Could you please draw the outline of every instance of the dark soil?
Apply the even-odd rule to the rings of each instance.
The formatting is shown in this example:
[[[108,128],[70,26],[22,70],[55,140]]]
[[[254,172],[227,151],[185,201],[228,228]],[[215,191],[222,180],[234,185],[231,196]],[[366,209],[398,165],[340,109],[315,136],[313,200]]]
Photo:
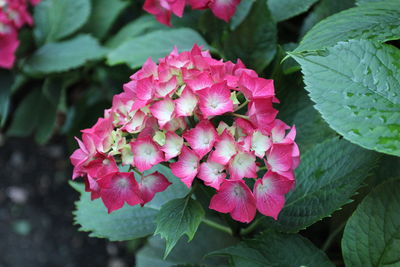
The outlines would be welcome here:
[[[63,139],[55,141],[45,146],[39,146],[31,139],[7,139],[0,147],[0,267],[7,267],[66,266],[133,266],[134,257],[125,250],[125,244],[107,242],[106,240],[88,237],[88,233],[78,231],[78,226],[73,224],[72,212],[74,208],[74,202],[80,197],[68,184],[72,169],[68,160],[69,156]]]

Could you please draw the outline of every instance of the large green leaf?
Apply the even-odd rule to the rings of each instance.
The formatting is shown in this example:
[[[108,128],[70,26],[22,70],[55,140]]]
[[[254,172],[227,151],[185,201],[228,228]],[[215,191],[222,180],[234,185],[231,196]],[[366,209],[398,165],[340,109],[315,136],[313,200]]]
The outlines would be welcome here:
[[[157,267],[161,266],[165,267],[190,264],[198,264],[202,266],[227,266],[226,258],[220,257],[204,257],[206,254],[219,249],[236,244],[238,240],[225,233],[203,224],[199,226],[197,233],[191,242],[189,243],[183,238],[179,240],[175,247],[171,252],[166,259],[163,259],[165,248],[165,241],[158,236],[154,236],[148,239],[148,243],[136,254],[136,267]]]
[[[268,231],[260,235],[253,239],[243,241],[237,245],[230,247],[211,253],[211,255],[225,255],[230,257],[234,266],[243,267],[270,266],[289,267],[296,266],[319,267],[323,266],[326,267],[334,266],[329,260],[325,253],[320,250],[316,247],[307,239],[297,234],[285,234]]]
[[[191,50],[194,44],[203,45],[206,50],[208,46],[201,36],[194,30],[187,28],[179,28],[181,29],[163,30],[159,30],[127,40],[118,47],[110,52],[107,57],[107,61],[109,65],[113,65],[125,63],[132,68],[138,68],[150,57],[156,61],[160,58],[165,56],[170,53],[175,45],[180,51]]]
[[[282,21],[290,18],[300,14],[308,10],[312,5],[318,1],[319,0],[268,0],[268,6],[271,11],[272,15],[276,18],[277,21]]]
[[[296,232],[304,228],[325,217],[329,216],[344,205],[351,202],[351,198],[356,192],[375,165],[377,158],[377,153],[363,149],[346,141],[335,138],[314,146],[303,155],[300,165],[296,170],[296,187],[288,194],[286,203],[279,216],[277,222],[269,217],[264,217],[264,226],[273,228],[287,232]]]
[[[249,0],[245,1],[241,1],[239,5],[237,6],[236,11],[232,18],[231,19],[230,24],[230,28],[231,30],[235,30],[245,19],[248,15],[251,10],[252,6],[256,0]]]
[[[295,52],[310,50],[316,50],[335,45],[338,41],[346,41],[350,39],[371,39],[384,42],[390,40],[400,39],[400,0],[387,0],[383,2],[370,3],[346,10],[331,16],[314,26],[304,37],[300,44],[296,49]]]
[[[315,6],[305,19],[300,31],[300,35],[303,36],[315,25],[320,21],[330,16],[343,10],[348,9],[354,6],[354,0],[323,0],[318,3]]]
[[[35,7],[34,14],[34,18],[35,24],[34,33],[36,41],[39,44],[56,41],[66,37],[77,31],[79,28],[83,26],[89,17],[91,9],[90,0],[43,0]]]
[[[102,39],[107,33],[116,19],[123,10],[125,8],[128,6],[128,2],[120,0],[92,0],[92,11],[90,16],[86,24],[83,28],[83,31],[90,33],[97,38]]]
[[[160,234],[160,236],[166,240],[166,244],[165,257],[169,254],[181,237],[185,234],[187,235],[189,241],[193,239],[199,225],[204,217],[205,213],[201,205],[189,195],[186,198],[174,199],[163,205],[156,219],[157,227],[154,234]]]
[[[400,156],[400,50],[391,46],[365,40],[353,40],[348,42],[343,42],[319,54],[312,53],[306,54],[294,54],[293,57],[301,64],[306,88],[310,93],[310,97],[316,104],[316,108],[331,127],[350,141],[366,148],[393,155]]]
[[[400,180],[396,179],[385,183],[379,186],[367,196],[357,208],[347,223],[342,241],[342,248],[344,259],[346,266],[400,266]]]
[[[268,10],[265,1],[258,1],[254,3],[250,12],[245,19],[234,31],[229,33],[223,44],[225,56],[229,59],[235,61],[239,58],[248,66],[260,72],[271,62],[276,52],[277,34],[276,24]]]
[[[0,128],[3,126],[8,116],[10,102],[11,94],[11,89],[14,82],[14,78],[12,74],[10,72],[6,71],[0,71]]]
[[[162,165],[157,165],[150,170],[145,172],[146,174],[154,171],[158,171],[166,176],[173,184],[164,191],[157,194],[154,199],[143,207],[139,205],[133,206],[126,205],[122,208],[109,214],[106,209],[101,200],[97,199],[93,201],[90,200],[90,194],[84,191],[82,186],[72,182],[73,187],[77,189],[81,194],[81,198],[76,204],[76,209],[74,212],[74,222],[82,227],[78,230],[90,232],[90,236],[95,237],[107,238],[112,241],[128,240],[142,237],[153,234],[156,228],[155,217],[161,208],[161,206],[170,200],[185,196],[188,190],[182,182],[172,174],[168,168]]]
[[[50,73],[67,71],[74,68],[80,67],[89,61],[101,59],[107,51],[99,45],[98,41],[89,35],[80,35],[72,39],[66,41],[55,43],[49,43],[40,48],[31,56],[27,60],[24,65],[24,71],[32,75],[41,75]]]
[[[107,41],[106,46],[112,48],[116,48],[128,40],[138,36],[143,35],[152,31],[163,29],[167,29],[167,26],[160,23],[153,16],[149,15],[143,15],[137,19],[127,24],[123,27],[114,35]]]

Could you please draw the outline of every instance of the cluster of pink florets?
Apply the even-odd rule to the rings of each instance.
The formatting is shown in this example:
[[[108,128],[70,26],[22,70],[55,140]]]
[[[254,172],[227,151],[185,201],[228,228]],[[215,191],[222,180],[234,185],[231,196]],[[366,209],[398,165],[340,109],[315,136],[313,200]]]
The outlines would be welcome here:
[[[101,197],[109,212],[121,208],[126,201],[129,205],[144,204],[150,201],[156,193],[165,190],[171,183],[160,173],[156,172],[149,175],[141,174],[158,164],[165,164],[187,187],[191,187],[196,177],[206,185],[216,189],[216,193],[211,200],[210,208],[223,213],[230,213],[233,219],[243,222],[251,222],[257,211],[276,219],[284,204],[285,196],[294,185],[295,179],[293,171],[299,163],[299,151],[295,141],[295,130],[276,118],[278,111],[273,108],[273,104],[278,102],[274,95],[273,81],[258,77],[257,72],[246,68],[239,59],[236,64],[213,59],[207,51],[202,51],[196,44],[191,51],[180,53],[175,49],[165,58],[160,59],[158,65],[149,58],[141,69],[130,77],[131,81],[124,85],[124,91],[113,98],[112,108],[105,111],[105,115],[92,128],[83,130],[82,141],[78,140],[80,148],[73,153],[71,160],[75,168],[73,177],[85,176],[87,189],[92,195],[92,199]],[[119,172],[118,164],[129,166],[141,176],[140,182],[136,181],[133,172]],[[251,191],[243,178],[255,179],[255,184]],[[257,171],[266,170],[265,176],[257,178]]]
[[[209,8],[215,16],[228,22],[234,14],[236,10],[236,6],[240,3],[240,0],[146,0],[143,6],[144,10],[154,15],[159,22],[169,26],[171,26],[170,19],[171,21],[171,15],[173,14],[179,17],[183,16],[185,5],[189,5],[193,9],[205,9]]]
[[[13,67],[15,60],[15,53],[19,45],[18,34],[18,30],[23,26],[27,24],[32,26],[33,22],[31,15],[30,16],[28,9],[28,0],[0,0],[0,67],[9,69]],[[41,0],[30,0],[29,2],[32,4],[37,4]]]

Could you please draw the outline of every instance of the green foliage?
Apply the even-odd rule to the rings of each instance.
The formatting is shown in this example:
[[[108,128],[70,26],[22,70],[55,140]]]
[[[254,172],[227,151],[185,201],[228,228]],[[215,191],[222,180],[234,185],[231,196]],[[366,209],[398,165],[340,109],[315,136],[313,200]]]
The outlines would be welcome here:
[[[136,254],[136,267],[146,267],[173,266],[187,264],[198,264],[202,266],[225,266],[226,264],[225,258],[219,257],[205,257],[203,256],[215,250],[221,249],[225,247],[233,245],[237,243],[237,239],[227,234],[202,224],[199,227],[196,234],[191,242],[187,243],[185,239],[180,239],[177,243],[175,247],[165,260],[163,257],[165,250],[165,241],[158,236],[149,237],[148,243]]]
[[[256,0],[250,0],[246,1],[241,1],[239,5],[238,5],[235,13],[231,19],[230,24],[230,28],[231,30],[235,30],[245,19],[249,14],[253,5]]]
[[[121,12],[128,6],[128,2],[120,0],[92,0],[92,11],[90,16],[86,24],[83,28],[84,31],[90,33],[97,38],[102,39],[107,33]]]
[[[374,190],[363,200],[349,220],[345,229],[342,241],[342,250],[346,266],[400,266],[400,260],[399,254],[400,242],[400,180],[397,179],[387,182],[381,185]]]
[[[106,45],[111,48],[116,48],[126,41],[131,39],[153,31],[162,29],[166,29],[167,27],[161,24],[152,16],[148,15],[144,15],[127,24],[118,31],[111,39],[107,41]]]
[[[305,54],[293,54],[294,58],[301,64],[306,88],[310,93],[311,99],[316,103],[316,107],[331,127],[350,141],[366,148],[394,155],[400,156],[400,90],[399,86],[400,76],[400,51],[392,46],[364,40],[346,42],[341,43],[318,54],[313,53]]]
[[[299,166],[296,170],[296,186],[294,190],[287,195],[287,201],[276,222],[269,217],[265,217],[264,222],[264,226],[275,228],[281,231],[290,232],[296,232],[303,229],[321,219],[328,216],[346,204],[351,202],[351,198],[356,192],[368,175],[374,166],[377,159],[377,154],[371,151],[365,150],[344,140],[335,138],[314,146],[303,155]]]
[[[11,88],[14,81],[13,76],[10,74],[4,71],[0,71],[0,123],[0,128],[3,126],[6,120],[8,115],[10,102],[11,92]]]
[[[188,241],[192,240],[201,222],[204,217],[205,213],[201,205],[189,195],[186,198],[174,199],[163,205],[157,216],[156,223],[157,221],[157,227],[154,234],[158,234],[166,240],[166,244],[165,257],[169,254],[181,237],[185,234],[188,236]]]
[[[233,32],[229,33],[223,43],[225,58],[235,61],[239,58],[248,66],[260,72],[271,62],[276,52],[277,34],[276,23],[272,18],[264,1],[258,1],[254,3],[250,12],[246,18]]]
[[[156,195],[154,199],[143,207],[139,205],[133,206],[125,205],[123,208],[108,214],[106,209],[100,198],[93,201],[90,200],[90,194],[85,192],[82,185],[75,183],[70,183],[77,191],[81,193],[81,198],[76,204],[76,209],[74,213],[74,219],[75,223],[81,225],[79,230],[83,231],[90,232],[89,236],[96,237],[107,238],[112,241],[116,241],[129,240],[146,236],[153,234],[156,228],[155,219],[162,206],[169,201],[176,198],[186,196],[188,189],[180,182],[178,178],[174,177],[169,169],[162,165],[157,165],[145,173],[145,174],[157,171],[165,175],[172,184],[168,189]]]
[[[58,72],[62,72],[83,66],[87,62],[101,59],[105,54],[107,50],[99,45],[98,41],[89,35],[80,35],[72,39],[66,41],[55,43],[48,43],[40,48],[31,56],[27,60],[24,65],[24,71],[34,76]]]
[[[350,39],[371,39],[384,42],[390,40],[394,40],[400,38],[400,9],[400,0],[387,0],[381,3],[370,3],[346,10],[331,16],[317,24],[306,34],[300,44],[296,49],[295,52],[314,50],[325,48],[334,45],[340,41],[346,41]]]
[[[270,9],[273,16],[278,22],[283,21],[290,18],[300,14],[308,10],[312,5],[318,1],[319,0],[269,0],[267,1],[268,5],[269,9]]]
[[[325,253],[314,246],[310,241],[298,234],[285,234],[268,231],[250,240],[245,240],[234,246],[230,247],[212,253],[209,255],[222,255],[229,256],[234,266],[242,267],[269,266],[277,266],[284,267],[299,266],[318,267],[322,266],[327,267],[334,266],[329,260]]]
[[[201,36],[194,30],[187,28],[179,28],[181,29],[163,30],[154,31],[147,34],[131,38],[124,42],[118,47],[110,52],[107,56],[107,62],[109,65],[113,65],[125,63],[132,68],[138,68],[146,61],[148,57],[152,57],[153,61],[159,58],[164,57],[171,52],[175,45],[180,51],[190,50],[194,44],[203,45],[207,50],[208,46]]]
[[[45,43],[57,41],[63,38],[67,37],[75,32],[85,24],[89,17],[91,9],[91,5],[90,0],[43,0],[35,7],[34,16],[35,25],[34,34],[37,44],[41,45]]]

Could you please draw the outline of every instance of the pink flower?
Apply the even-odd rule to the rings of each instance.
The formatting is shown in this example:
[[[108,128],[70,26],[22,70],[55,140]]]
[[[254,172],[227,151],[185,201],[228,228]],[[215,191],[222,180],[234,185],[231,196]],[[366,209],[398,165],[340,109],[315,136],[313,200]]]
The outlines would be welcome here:
[[[133,154],[134,164],[140,172],[142,172],[151,168],[164,160],[163,153],[155,142],[149,137],[143,137],[145,138],[140,138],[131,143],[131,147]]]
[[[192,116],[194,111],[197,106],[198,101],[198,97],[193,93],[191,89],[187,88],[185,88],[182,94],[179,98],[175,100],[177,117],[178,116],[184,117],[188,116]]]
[[[235,220],[242,222],[247,223],[251,222],[254,218],[256,213],[256,202],[253,194],[244,182],[243,180],[235,181],[225,180],[222,184],[220,189],[211,199],[209,208],[217,211],[223,213],[230,213],[231,217]]]
[[[257,180],[254,186],[254,197],[255,195],[257,209],[264,215],[272,217],[276,220],[285,203],[285,199],[284,195],[290,191],[294,184],[294,180],[289,180],[273,172],[269,171],[264,176],[262,179]]]
[[[167,179],[165,176],[158,172],[154,172],[154,173],[144,176],[141,177],[141,180],[139,184],[140,194],[141,192],[141,197],[143,201],[142,206],[153,199],[156,193],[164,191],[171,184]]]
[[[228,131],[226,128],[218,139],[215,146],[215,150],[211,153],[210,158],[211,160],[221,164],[226,165],[230,160],[237,152],[235,141],[233,137]]]
[[[196,92],[199,95],[200,99],[199,103],[199,107],[204,117],[208,117],[217,115],[221,115],[227,112],[233,112],[233,103],[231,99],[231,92],[225,83],[220,83],[214,85],[210,87]]]
[[[238,180],[244,178],[244,177],[249,178],[257,178],[257,174],[256,171],[257,167],[255,161],[255,156],[252,154],[247,152],[241,151],[240,151],[230,160],[228,168],[229,168],[230,178],[232,180]]]
[[[230,19],[234,14],[236,10],[236,6],[240,3],[240,0],[212,0],[214,1],[210,1],[209,6],[215,16],[227,22],[229,22]]]
[[[98,183],[101,189],[100,194],[102,200],[104,204],[107,208],[109,213],[115,210],[122,208],[125,202],[132,206],[143,203],[143,201],[140,196],[141,195],[139,189],[138,183],[136,181],[132,172],[127,173],[121,172],[113,173],[102,179],[98,180]]]
[[[171,163],[170,166],[172,173],[179,178],[180,178],[185,185],[190,188],[191,185],[199,170],[199,162],[200,160],[198,156],[191,150],[185,146],[184,146],[177,162]]]
[[[224,180],[226,176],[227,175],[223,172],[224,170],[224,165],[209,160],[209,161],[202,163],[200,166],[198,177],[199,178],[204,181],[206,185],[214,188],[218,190],[219,190],[220,186],[220,185]]]
[[[167,161],[179,155],[181,152],[183,145],[183,138],[177,135],[176,133],[172,132],[167,132],[166,135],[165,143],[161,148],[161,149],[165,154],[165,160]]]
[[[172,13],[180,17],[182,17],[184,9],[185,4],[185,0],[146,0],[143,7],[145,11],[149,12],[151,14],[155,15],[156,19],[160,22],[166,25],[171,26],[170,21],[171,15]]]
[[[217,133],[214,127],[208,120],[203,120],[197,124],[195,128],[187,131],[183,134],[184,139],[190,144],[190,146],[199,157],[200,159],[204,157],[212,148],[215,142],[217,137]]]
[[[155,102],[150,108],[150,110],[152,114],[155,118],[157,118],[160,128],[163,129],[164,125],[169,122],[172,118],[174,114],[175,110],[175,105],[172,99],[168,97],[163,98],[165,99]]]
[[[8,34],[3,34],[0,32],[0,67],[8,69],[10,69],[13,67],[15,60],[15,53],[19,45],[19,41],[18,39],[17,32],[13,31]]]

